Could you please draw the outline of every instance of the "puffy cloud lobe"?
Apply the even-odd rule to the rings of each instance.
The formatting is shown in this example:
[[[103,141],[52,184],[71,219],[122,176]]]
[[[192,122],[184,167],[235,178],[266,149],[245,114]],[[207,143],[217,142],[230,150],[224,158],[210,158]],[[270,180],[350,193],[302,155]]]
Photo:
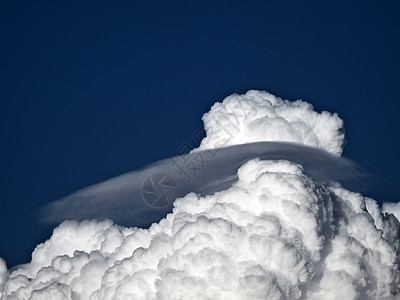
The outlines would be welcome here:
[[[51,238],[37,247],[32,256],[32,262],[13,271],[5,285],[3,297],[19,299],[120,299],[124,298],[147,299],[177,299],[181,298],[210,299],[309,299],[358,299],[363,297],[369,299],[393,299],[399,292],[399,247],[399,223],[387,221],[373,200],[337,187],[328,187],[320,185],[304,174],[301,166],[287,161],[268,161],[252,160],[241,167],[238,172],[239,180],[232,188],[203,198],[191,193],[175,202],[173,212],[147,230],[135,228],[126,228],[115,225],[110,221],[65,222],[55,230]]]
[[[305,173],[302,165],[284,160],[268,160],[252,159],[238,169],[238,181],[230,188],[204,197],[191,193],[175,201],[172,213],[148,229],[121,227],[109,221],[66,221],[55,229],[50,239],[36,248],[32,255],[32,262],[8,272],[4,261],[0,260],[0,299],[263,299],[398,299],[400,295],[400,223],[393,215],[382,215],[376,201],[345,189],[338,184],[317,182]],[[220,125],[211,123],[212,115],[222,105],[239,119],[241,133],[228,142],[232,144],[254,141],[264,138],[300,142],[327,150],[337,155],[341,153],[343,135],[338,129],[343,125],[338,117],[328,113],[318,114],[312,111],[312,107],[304,102],[290,102],[281,100],[267,93],[252,91],[243,96],[234,96],[215,106],[204,118],[208,135],[200,147],[221,146],[215,129]],[[249,99],[258,107],[255,117],[241,115],[236,108],[239,99]],[[275,136],[264,131],[268,128],[264,123],[282,131]]]
[[[383,209],[382,207],[383,212],[391,213],[392,214],[399,220],[400,220],[400,202],[396,203],[390,202],[387,202],[383,203]]]
[[[343,122],[336,113],[332,114],[325,111],[319,113],[314,110],[312,104],[299,100],[293,102],[282,99],[266,92],[252,90],[243,95],[234,94],[224,99],[223,103],[215,103],[209,112],[203,116],[204,125],[207,135],[202,141],[199,149],[208,149],[231,145],[248,143],[260,141],[282,141],[299,143],[319,148],[337,155],[341,155],[344,143],[344,126]]]
[[[2,291],[6,282],[8,275],[7,267],[5,262],[4,259],[0,258],[0,291]]]

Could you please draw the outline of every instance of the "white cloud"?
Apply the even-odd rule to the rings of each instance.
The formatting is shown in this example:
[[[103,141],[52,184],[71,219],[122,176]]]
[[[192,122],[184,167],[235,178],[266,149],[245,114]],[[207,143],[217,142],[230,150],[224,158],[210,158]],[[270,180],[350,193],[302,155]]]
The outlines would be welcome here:
[[[385,202],[384,204],[383,202],[383,206],[382,208],[383,212],[385,212],[390,213],[395,215],[398,220],[400,220],[400,202],[396,203],[389,202]]]
[[[5,283],[7,279],[8,275],[7,267],[5,262],[4,259],[0,258],[0,290],[1,292],[4,288]]]
[[[336,113],[332,114],[325,111],[321,113],[314,111],[313,106],[306,102],[299,100],[293,102],[282,99],[266,92],[252,90],[243,95],[234,94],[228,97],[221,103],[215,103],[209,112],[203,116],[204,125],[207,135],[201,143],[200,149],[218,148],[224,146],[262,141],[282,141],[300,143],[305,145],[320,148],[338,156],[342,153],[344,141],[343,122]]]
[[[52,237],[33,251],[32,262],[9,272],[0,260],[0,290],[3,284],[2,299],[226,299],[398,299],[400,295],[400,230],[398,219],[382,215],[375,201],[345,189],[336,183],[319,182],[305,172],[304,166],[287,160],[272,160],[252,159],[239,168],[237,182],[230,188],[204,197],[191,193],[175,201],[172,214],[147,229],[121,227],[109,221],[66,221],[54,230]],[[282,134],[275,135],[278,140],[295,141],[327,150],[336,155],[340,154],[343,136],[338,130],[342,124],[338,116],[325,113],[320,115],[312,111],[310,106],[302,102],[291,103],[262,92],[251,91],[244,96],[252,99],[264,110],[260,115],[281,116]],[[243,133],[228,143],[234,144],[272,138],[274,133],[264,133],[269,128],[280,128],[268,118],[246,119],[236,112],[241,121]],[[212,138],[206,139],[202,147],[219,144]],[[204,119],[210,134],[211,126],[208,119],[219,104]],[[266,98],[276,99],[265,105]],[[309,126],[310,133],[306,134],[305,126]],[[311,122],[307,116],[314,116]],[[320,124],[319,118],[326,118]],[[228,99],[238,99],[238,95]]]
[[[48,204],[42,211],[42,220],[58,224],[65,220],[73,219],[81,221],[91,219],[101,221],[108,218],[121,225],[141,227],[149,227],[153,222],[158,222],[172,210],[172,203],[176,198],[183,197],[190,192],[194,192],[203,196],[211,195],[218,191],[227,190],[237,179],[237,171],[241,165],[250,160],[256,158],[264,160],[286,160],[301,164],[306,174],[312,177],[314,181],[321,183],[338,182],[346,187],[357,188],[361,176],[352,162],[320,149],[287,142],[256,142],[209,150],[193,151],[191,154],[158,161],[137,171],[133,171],[94,185],[82,189],[60,200]],[[157,183],[160,178],[169,178],[169,188],[173,187],[173,199],[169,199],[171,204],[161,208],[144,201],[149,193],[142,194],[144,183],[151,183],[148,179],[153,174],[162,174],[151,179]],[[154,186],[147,186],[145,190],[150,192],[152,196],[152,201],[162,194],[153,193]],[[176,164],[171,164],[172,159]],[[186,176],[181,173],[186,172]]]

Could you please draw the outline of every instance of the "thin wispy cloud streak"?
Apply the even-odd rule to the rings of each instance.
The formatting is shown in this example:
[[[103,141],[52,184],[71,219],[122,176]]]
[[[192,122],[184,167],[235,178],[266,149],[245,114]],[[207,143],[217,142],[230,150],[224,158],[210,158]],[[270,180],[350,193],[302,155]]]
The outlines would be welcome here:
[[[111,219],[119,225],[145,227],[164,218],[172,209],[172,202],[177,198],[183,197],[192,191],[204,197],[229,188],[237,181],[237,172],[241,165],[253,159],[268,160],[287,160],[301,165],[307,175],[320,184],[327,184],[333,182],[339,182],[343,187],[355,190],[362,188],[362,177],[360,171],[353,162],[347,159],[333,155],[323,150],[294,143],[280,142],[256,142],[215,149],[195,151],[188,154],[158,161],[139,170],[130,172],[80,190],[66,197],[45,206],[41,211],[41,221],[48,223],[60,223],[65,220],[81,220],[94,219],[98,220]],[[145,181],[155,175],[161,179],[168,177],[173,187],[172,194],[165,205],[159,205],[146,201],[146,192]],[[163,192],[154,191],[154,202]]]

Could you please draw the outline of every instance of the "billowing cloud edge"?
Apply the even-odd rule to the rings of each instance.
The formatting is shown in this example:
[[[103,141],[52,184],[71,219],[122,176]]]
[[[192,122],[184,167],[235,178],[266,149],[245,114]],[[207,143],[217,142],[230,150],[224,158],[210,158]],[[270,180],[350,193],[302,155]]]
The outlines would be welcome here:
[[[382,210],[383,212],[393,214],[399,221],[400,219],[400,202],[384,202],[382,206]]]
[[[285,100],[263,91],[251,90],[242,95],[234,94],[224,99],[222,103],[215,103],[209,112],[203,115],[203,119],[206,136],[201,142],[199,150],[262,141],[280,141],[297,143],[322,149],[336,155],[341,156],[345,142],[344,124],[337,114],[324,111],[320,113],[316,112],[311,104],[301,100],[293,101]]]

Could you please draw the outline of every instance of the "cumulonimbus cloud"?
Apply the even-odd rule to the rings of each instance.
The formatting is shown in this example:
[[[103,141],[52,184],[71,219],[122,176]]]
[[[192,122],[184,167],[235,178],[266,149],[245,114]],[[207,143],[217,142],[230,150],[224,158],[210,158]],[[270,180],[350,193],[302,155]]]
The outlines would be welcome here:
[[[344,139],[342,120],[335,114],[315,112],[310,105],[302,101],[288,102],[264,92],[251,91],[243,95],[234,95],[215,105],[203,118],[207,135],[193,155],[212,149],[224,150],[219,166],[217,157],[209,170],[223,172],[209,180],[194,177],[191,185],[186,185],[195,192],[184,194],[173,203],[171,213],[148,229],[120,226],[108,220],[65,221],[55,229],[51,238],[36,247],[30,263],[8,270],[0,259],[0,291],[2,299],[284,299],[398,299],[400,295],[400,224],[393,214],[382,214],[376,202],[346,187],[348,172],[356,171],[351,163],[340,157]],[[118,184],[118,178],[82,191],[59,202],[67,207],[72,204],[79,208],[79,196],[83,204],[92,196],[95,202],[102,195],[112,195],[118,201],[129,174]],[[146,178],[147,174],[143,174],[141,184],[149,198],[159,202],[150,188],[163,177]],[[58,210],[51,206],[47,214],[63,220],[62,209]],[[240,154],[247,158],[242,162],[239,158]],[[168,181],[166,187],[173,187],[172,183]],[[225,171],[218,166],[233,169]],[[279,155],[272,155],[276,149]]]

